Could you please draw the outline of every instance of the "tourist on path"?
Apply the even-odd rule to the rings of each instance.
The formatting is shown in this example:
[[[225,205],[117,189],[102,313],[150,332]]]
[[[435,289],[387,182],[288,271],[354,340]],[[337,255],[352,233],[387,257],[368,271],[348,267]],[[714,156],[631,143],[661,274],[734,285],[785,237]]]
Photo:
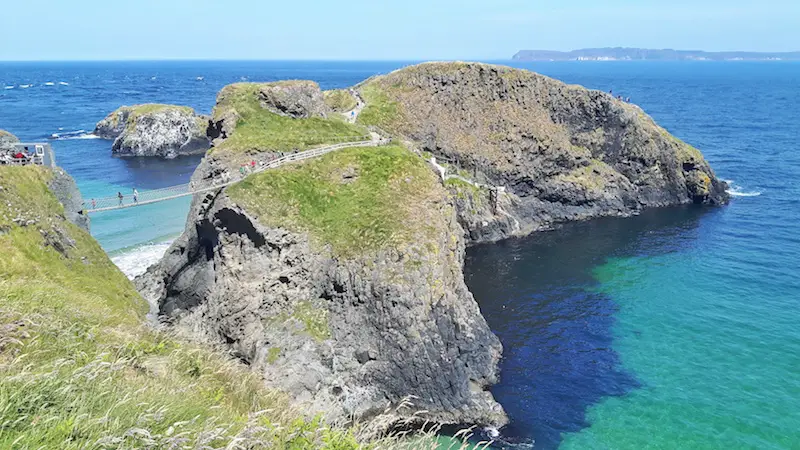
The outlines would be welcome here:
[[[133,188],[133,198],[134,204],[138,204],[138,192],[136,188]]]
[[[124,197],[122,193],[118,191],[118,195],[117,196],[119,200],[119,206],[122,206],[123,204],[123,199]]]

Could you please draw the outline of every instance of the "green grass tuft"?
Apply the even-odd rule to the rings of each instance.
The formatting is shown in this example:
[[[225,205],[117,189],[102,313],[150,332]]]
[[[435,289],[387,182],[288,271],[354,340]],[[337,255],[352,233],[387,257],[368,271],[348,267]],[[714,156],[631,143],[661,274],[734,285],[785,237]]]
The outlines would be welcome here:
[[[303,323],[306,332],[317,341],[320,342],[330,339],[331,335],[328,324],[328,319],[327,310],[323,308],[317,308],[309,301],[303,301],[296,305],[292,316]]]
[[[347,90],[341,89],[337,89],[335,90],[325,91],[323,94],[326,105],[336,112],[343,113],[353,110],[357,105],[357,101]]]
[[[369,126],[375,126],[392,133],[397,133],[402,127],[405,121],[401,106],[390,98],[388,94],[375,83],[367,83],[361,90],[361,94],[364,99],[366,106],[358,116],[357,123]]]

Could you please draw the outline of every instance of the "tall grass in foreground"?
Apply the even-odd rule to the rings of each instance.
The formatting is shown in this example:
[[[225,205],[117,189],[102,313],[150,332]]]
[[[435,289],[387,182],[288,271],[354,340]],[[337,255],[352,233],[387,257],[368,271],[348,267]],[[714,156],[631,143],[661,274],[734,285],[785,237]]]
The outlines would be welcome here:
[[[0,449],[255,449],[260,448],[300,450],[306,449],[441,448],[435,437],[436,427],[428,427],[420,438],[410,440],[401,432],[379,441],[370,441],[380,423],[328,425],[291,407],[285,395],[266,389],[259,376],[225,354],[191,344],[152,329],[143,321],[147,306],[124,275],[110,261],[92,236],[65,220],[63,208],[45,186],[50,173],[39,167],[0,168],[0,353]],[[456,443],[451,448],[469,448]]]

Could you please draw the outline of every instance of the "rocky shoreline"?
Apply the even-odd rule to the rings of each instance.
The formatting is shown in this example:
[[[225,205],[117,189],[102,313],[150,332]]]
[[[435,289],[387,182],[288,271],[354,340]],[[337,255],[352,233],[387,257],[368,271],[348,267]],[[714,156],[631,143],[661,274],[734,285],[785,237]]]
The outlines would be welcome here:
[[[231,85],[220,92],[208,132],[215,142],[192,178],[197,182],[237,170],[243,161],[269,159],[281,150],[299,151],[320,143],[306,139],[310,135],[341,139],[372,132],[403,143],[385,148],[342,150],[312,161],[263,172],[225,190],[194,197],[184,233],[160,262],[135,281],[140,291],[158,310],[160,319],[181,334],[232,353],[261,375],[267,385],[283,390],[310,415],[321,414],[333,421],[351,418],[381,423],[384,430],[401,423],[505,425],[507,417],[488,389],[495,383],[502,349],[463,281],[464,246],[523,235],[563,222],[606,216],[629,216],[645,208],[690,203],[716,205],[727,203],[726,184],[717,179],[699,151],[668,134],[640,109],[609,96],[521,70],[474,63],[428,63],[372,78],[354,88],[366,104],[354,125],[334,116],[315,82],[287,82]],[[395,410],[408,396],[414,396],[413,407]]]

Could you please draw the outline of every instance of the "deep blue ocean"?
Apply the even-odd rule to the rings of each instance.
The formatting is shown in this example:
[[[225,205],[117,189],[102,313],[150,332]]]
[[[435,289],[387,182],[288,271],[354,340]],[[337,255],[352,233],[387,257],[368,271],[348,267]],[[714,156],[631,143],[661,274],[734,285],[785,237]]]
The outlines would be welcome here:
[[[720,177],[731,182],[734,198],[729,206],[718,208],[675,208],[652,210],[631,219],[604,219],[568,225],[552,231],[468,250],[465,276],[488,322],[505,346],[500,383],[492,390],[512,418],[497,446],[545,449],[640,449],[645,448],[800,449],[800,63],[624,62],[508,63],[573,83],[630,97],[669,131],[702,150]],[[368,77],[407,65],[403,62],[101,62],[95,63],[0,63],[0,126],[25,140],[53,139],[58,162],[75,177],[85,198],[112,195],[119,190],[150,189],[186,182],[199,159],[181,158],[171,161],[111,158],[111,143],[90,136],[95,123],[121,105],[153,102],[184,104],[209,114],[218,91],[226,84],[244,80],[313,79],[326,89],[350,86]],[[176,201],[93,216],[92,233],[127,274],[143,270],[183,228],[189,200]]]

